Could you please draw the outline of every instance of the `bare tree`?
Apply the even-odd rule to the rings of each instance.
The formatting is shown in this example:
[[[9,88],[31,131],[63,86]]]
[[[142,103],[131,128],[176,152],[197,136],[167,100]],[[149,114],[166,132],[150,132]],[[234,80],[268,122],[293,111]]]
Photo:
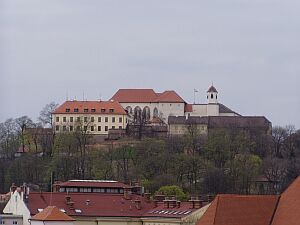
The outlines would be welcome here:
[[[44,127],[51,127],[51,129],[53,125],[52,120],[52,114],[56,108],[57,108],[58,104],[54,102],[52,102],[48,104],[44,106],[44,107],[40,113],[39,118],[38,116],[38,121],[41,122]]]
[[[25,132],[26,128],[32,128],[34,123],[33,122],[28,116],[23,116],[21,117],[20,117],[16,119],[16,123],[17,123],[19,127],[18,131],[21,139],[22,149],[23,152],[25,152]]]

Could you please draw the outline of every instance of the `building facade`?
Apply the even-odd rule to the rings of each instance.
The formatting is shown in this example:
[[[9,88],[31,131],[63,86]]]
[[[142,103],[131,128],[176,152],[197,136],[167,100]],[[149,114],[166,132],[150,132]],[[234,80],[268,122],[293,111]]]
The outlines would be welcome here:
[[[52,121],[54,130],[56,133],[63,132],[67,132],[84,131],[90,134],[101,135],[108,135],[109,130],[114,129],[125,129],[127,124],[127,116],[125,111],[119,103],[115,101],[66,101],[55,110],[52,114]]]
[[[130,120],[134,122],[138,122],[142,120],[147,122],[155,118],[161,118],[166,123],[169,116],[183,116],[186,103],[175,91],[166,91],[162,93],[157,93],[152,89],[120,89],[112,96],[111,100],[117,101],[121,104],[128,114]]]

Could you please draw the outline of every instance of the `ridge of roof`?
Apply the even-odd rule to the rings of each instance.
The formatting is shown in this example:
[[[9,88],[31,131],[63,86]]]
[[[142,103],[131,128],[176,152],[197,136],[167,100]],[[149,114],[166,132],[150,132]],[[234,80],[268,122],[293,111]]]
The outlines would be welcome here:
[[[74,221],[76,220],[66,214],[62,212],[55,206],[48,206],[48,207],[44,209],[40,212],[31,218],[30,220],[39,221]]]

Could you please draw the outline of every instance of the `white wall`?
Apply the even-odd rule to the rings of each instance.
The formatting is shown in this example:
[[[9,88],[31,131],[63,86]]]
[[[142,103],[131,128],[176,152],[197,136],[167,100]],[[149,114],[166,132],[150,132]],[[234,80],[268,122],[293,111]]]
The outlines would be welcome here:
[[[71,221],[31,221],[31,225],[72,225],[75,224]]]
[[[30,213],[28,209],[23,200],[23,193],[19,193],[18,191],[13,192],[10,199],[8,202],[5,207],[3,211],[5,214],[22,215],[23,217],[23,224],[25,225],[29,225],[28,219],[30,218]]]

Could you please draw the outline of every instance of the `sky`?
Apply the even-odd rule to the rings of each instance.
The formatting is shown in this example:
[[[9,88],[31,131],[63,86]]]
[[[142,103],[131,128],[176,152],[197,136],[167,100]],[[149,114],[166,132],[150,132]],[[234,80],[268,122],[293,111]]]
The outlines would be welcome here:
[[[242,115],[264,115],[275,125],[283,126],[293,124],[300,130],[300,0],[136,0],[0,0],[0,121],[25,115],[35,120],[44,106],[52,101],[62,103],[67,99],[107,100],[120,88],[152,88],[156,91],[175,90],[188,104],[194,101],[194,89],[197,89],[196,103],[206,103],[206,91],[213,82],[219,93],[219,101]]]

